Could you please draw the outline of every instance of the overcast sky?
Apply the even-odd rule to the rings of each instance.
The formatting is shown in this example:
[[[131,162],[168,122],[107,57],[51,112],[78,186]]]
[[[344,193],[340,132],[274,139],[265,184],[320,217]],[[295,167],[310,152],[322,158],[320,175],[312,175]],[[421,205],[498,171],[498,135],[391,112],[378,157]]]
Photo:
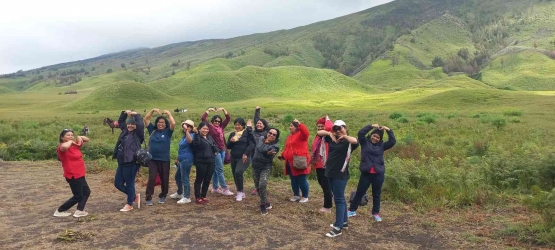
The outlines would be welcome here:
[[[393,0],[201,0],[164,0],[160,1],[112,0],[83,1],[67,0],[34,1],[28,0],[0,0],[0,74],[15,72],[20,69],[26,70],[59,63],[95,57],[100,55],[138,47],[156,47],[178,42],[217,38],[227,38],[282,29],[288,29],[353,13]]]

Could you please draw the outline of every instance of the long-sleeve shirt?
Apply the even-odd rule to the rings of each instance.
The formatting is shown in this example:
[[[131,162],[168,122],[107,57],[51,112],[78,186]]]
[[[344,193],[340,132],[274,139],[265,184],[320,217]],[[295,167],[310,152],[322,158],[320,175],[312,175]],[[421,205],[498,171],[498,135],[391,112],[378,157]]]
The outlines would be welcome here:
[[[251,156],[254,151],[255,141],[252,131],[252,127],[247,127],[237,142],[232,142],[231,140],[235,135],[236,132],[232,132],[229,136],[227,146],[228,149],[230,149],[231,157],[238,159],[242,158],[243,154],[248,155],[246,156]]]
[[[358,132],[358,140],[361,146],[361,159],[359,167],[360,171],[367,173],[372,173],[373,168],[376,174],[385,174],[385,165],[383,156],[385,151],[393,147],[396,143],[396,139],[392,130],[387,131],[388,136],[389,138],[387,142],[381,141],[375,144],[372,143],[371,140],[365,137],[367,133],[371,131],[374,128],[370,125],[367,125]]]
[[[231,119],[230,115],[228,114],[225,115],[225,120],[223,120],[221,124],[217,127],[213,125],[206,120],[208,113],[205,112],[201,118],[201,120],[207,124],[209,128],[209,135],[212,137],[216,144],[219,150],[225,150],[226,148],[224,134],[224,130],[226,126],[227,126]]]

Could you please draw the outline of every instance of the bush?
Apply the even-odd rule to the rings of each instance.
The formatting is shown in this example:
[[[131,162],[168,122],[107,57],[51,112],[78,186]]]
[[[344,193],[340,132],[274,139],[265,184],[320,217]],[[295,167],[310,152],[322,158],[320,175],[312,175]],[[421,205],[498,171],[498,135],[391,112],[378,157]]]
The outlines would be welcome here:
[[[404,116],[400,113],[398,112],[394,112],[389,115],[389,119],[391,119],[395,120]]]
[[[410,121],[405,117],[400,117],[394,120],[398,121],[396,122],[403,123],[407,123]]]
[[[107,69],[106,73],[111,73],[114,71],[110,68],[108,69]]]
[[[491,120],[492,125],[496,127],[497,129],[501,129],[505,127],[507,124],[506,118],[498,117]]]
[[[282,119],[282,120],[281,124],[285,126],[290,124],[295,118],[291,113],[287,113]]]
[[[436,121],[436,116],[433,114],[427,113],[423,113],[418,115],[417,116],[419,121],[420,121],[424,122],[428,124],[435,123]]]
[[[520,116],[518,117],[522,116],[522,111],[518,110],[511,110],[509,111],[505,111],[504,114],[506,116]]]

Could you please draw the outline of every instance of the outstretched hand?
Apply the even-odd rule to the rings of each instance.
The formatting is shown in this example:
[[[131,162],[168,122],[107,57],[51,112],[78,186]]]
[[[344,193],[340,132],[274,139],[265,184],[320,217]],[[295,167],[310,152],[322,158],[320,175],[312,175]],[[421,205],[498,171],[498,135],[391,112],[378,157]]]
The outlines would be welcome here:
[[[252,127],[252,120],[250,119],[248,119],[246,125],[248,127]]]

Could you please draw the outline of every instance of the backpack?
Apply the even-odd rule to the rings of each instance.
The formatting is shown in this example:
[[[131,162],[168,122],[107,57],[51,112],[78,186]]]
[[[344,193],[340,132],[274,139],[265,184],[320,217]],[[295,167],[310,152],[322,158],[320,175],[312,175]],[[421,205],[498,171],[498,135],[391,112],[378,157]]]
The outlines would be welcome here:
[[[365,193],[362,198],[359,205],[361,206],[365,206],[367,205],[369,200],[368,197],[367,193]],[[354,198],[356,194],[356,191],[352,191],[349,197],[349,203],[352,203]]]
[[[139,148],[135,154],[137,164],[140,166],[148,167],[148,163],[152,158],[152,156],[148,150],[148,146],[147,148],[145,141],[146,141],[146,137],[144,141],[143,140],[144,148],[142,147],[141,146],[139,142]]]

